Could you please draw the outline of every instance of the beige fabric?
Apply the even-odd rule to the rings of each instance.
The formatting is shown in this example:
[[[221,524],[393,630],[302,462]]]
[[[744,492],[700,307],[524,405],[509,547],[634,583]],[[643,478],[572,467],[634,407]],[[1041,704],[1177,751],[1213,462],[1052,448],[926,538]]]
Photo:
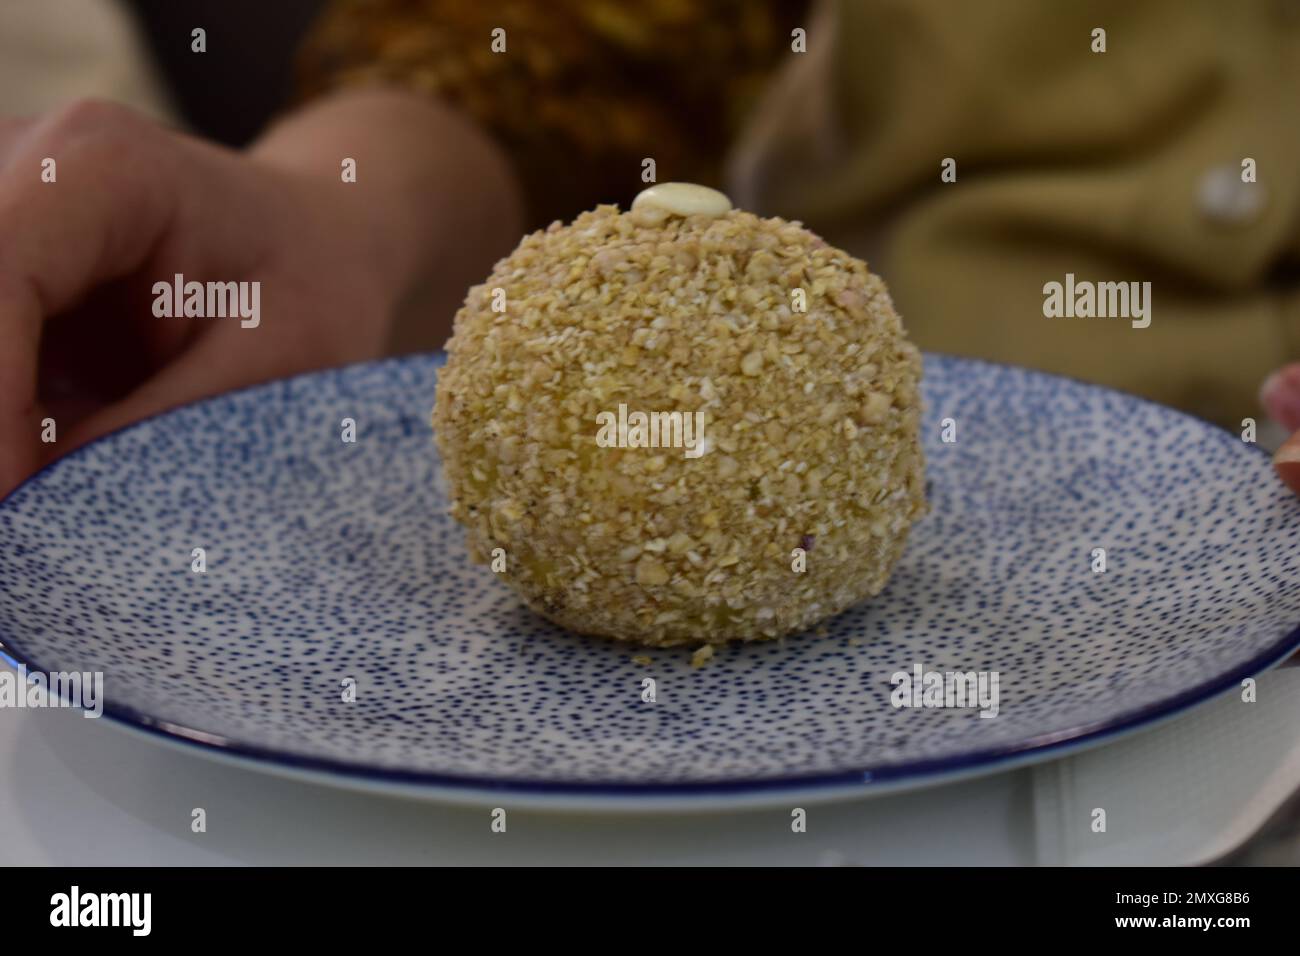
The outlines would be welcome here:
[[[25,115],[40,113],[82,96],[93,96],[125,103],[159,119],[170,119],[173,112],[128,12],[113,0],[3,0],[0,4],[0,114]]]
[[[1080,4],[1017,0],[967,4],[933,0],[848,0],[825,5],[809,29],[808,54],[794,57],[734,152],[729,185],[737,205],[807,221],[830,240],[861,254],[887,279],[908,327],[923,348],[1038,366],[1145,394],[1228,424],[1259,413],[1255,389],[1273,367],[1299,357],[1300,286],[1292,275],[1300,238],[1300,10],[1295,2],[1248,0],[1228,5],[1209,0],[1109,0]],[[1043,285],[1069,273],[1084,281],[1152,281],[1152,324],[1144,330],[1115,319],[1044,318]],[[1259,181],[1234,199],[1244,157],[1256,159]],[[939,181],[944,157],[958,160],[957,183]],[[1107,29],[1107,52],[1090,50],[1092,28]]]

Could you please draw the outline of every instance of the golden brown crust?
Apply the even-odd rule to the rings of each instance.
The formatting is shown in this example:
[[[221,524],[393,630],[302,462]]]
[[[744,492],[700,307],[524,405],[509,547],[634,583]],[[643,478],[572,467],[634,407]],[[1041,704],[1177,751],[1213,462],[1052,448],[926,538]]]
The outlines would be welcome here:
[[[310,97],[335,87],[378,83],[395,85],[436,96],[467,113],[507,149],[524,184],[532,225],[541,225],[603,202],[627,202],[640,187],[641,160],[654,157],[659,180],[685,180],[717,185],[722,156],[769,74],[790,49],[790,30],[798,24],[805,3],[767,0],[625,0],[514,0],[495,4],[470,0],[334,0],[305,43],[299,59],[300,93]],[[505,29],[506,53],[491,52],[492,30]]]
[[[507,579],[534,609],[571,630],[659,646],[773,638],[811,625],[883,589],[913,520],[925,510],[919,427],[920,354],[907,340],[883,283],[860,262],[796,224],[734,210],[721,216],[664,217],[653,209],[622,214],[608,205],[527,237],[468,298],[456,318],[448,363],[439,378],[434,427],[456,518],[467,527],[471,553],[481,560],[503,548]],[[621,404],[645,411],[705,412],[708,453],[689,459],[679,449],[599,447],[597,417]],[[791,568],[795,548],[806,550],[806,572]],[[791,308],[796,288],[807,294],[807,313]],[[494,289],[504,293],[505,311],[494,311]]]

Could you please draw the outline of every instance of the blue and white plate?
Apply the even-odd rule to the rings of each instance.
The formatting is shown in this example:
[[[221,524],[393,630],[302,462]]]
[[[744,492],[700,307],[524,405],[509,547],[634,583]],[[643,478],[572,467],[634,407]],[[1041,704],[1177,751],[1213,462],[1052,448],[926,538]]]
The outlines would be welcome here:
[[[1300,506],[1272,476],[1267,456],[1238,436],[1132,396],[1021,369],[927,355],[924,425],[931,505],[885,593],[831,621],[825,633],[721,650],[705,668],[692,669],[689,649],[653,652],[565,633],[531,614],[489,570],[466,561],[461,530],[448,518],[427,418],[441,356],[421,356],[313,374],[222,396],[145,421],[86,447],[36,475],[0,505],[0,639],[12,661],[37,669],[103,672],[106,718],[200,752],[331,783],[497,805],[633,809],[785,804],[911,786],[1044,758],[1132,730],[1232,689],[1300,646]],[[896,673],[998,673],[998,715],[982,718],[974,707],[894,707]],[[341,440],[343,418],[356,420],[356,443]],[[194,571],[194,548],[205,548],[206,571]],[[643,701],[644,679],[655,679],[655,702]],[[944,419],[955,421],[955,441],[944,442]]]

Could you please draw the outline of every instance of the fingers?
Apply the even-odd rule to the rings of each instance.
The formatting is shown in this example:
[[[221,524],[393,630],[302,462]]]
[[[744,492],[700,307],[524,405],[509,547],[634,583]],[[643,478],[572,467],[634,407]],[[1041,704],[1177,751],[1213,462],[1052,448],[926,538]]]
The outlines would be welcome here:
[[[141,420],[194,400],[214,394],[231,387],[228,376],[224,377],[211,363],[204,360],[204,349],[195,348],[180,357],[137,388],[122,400],[95,412],[75,425],[66,437],[60,439],[57,455],[63,455],[89,442]]]
[[[1270,417],[1282,424],[1290,432],[1300,431],[1300,363],[1285,366],[1269,377],[1261,387],[1259,396],[1261,404]]]
[[[37,401],[36,375],[39,338],[39,323],[30,317],[40,311],[35,291],[26,286],[0,283],[0,373],[0,499],[36,468],[38,461],[39,429],[43,416]]]
[[[125,108],[85,101],[31,125],[10,147],[10,158],[0,178],[0,280],[7,288],[23,284],[36,293],[36,303],[47,316],[72,306],[94,285],[126,274],[142,265],[162,238],[174,212],[174,191],[169,188],[167,136]],[[0,317],[0,321],[12,327],[13,317]]]
[[[0,123],[0,148],[5,154],[0,170],[0,343],[0,494],[5,494],[31,470],[38,456],[40,421],[36,375],[42,324],[50,316],[78,302],[95,285],[140,267],[165,234],[173,211],[173,191],[167,188],[150,137],[163,135],[144,120],[119,107],[83,102],[41,121]]]
[[[192,345],[152,377],[121,400],[96,412],[73,427],[66,437],[60,437],[58,455],[64,454],[91,441],[141,420],[186,403],[302,371],[320,364],[312,359],[312,349],[293,339],[262,338],[257,349],[249,349],[247,331],[235,325],[212,330],[196,339]]]
[[[1300,432],[1297,432],[1284,442],[1275,453],[1273,461],[1276,472],[1283,482],[1296,494],[1300,496]]]
[[[1291,364],[1280,369],[1269,377],[1260,388],[1259,399],[1268,415],[1293,433],[1276,451],[1273,461],[1275,470],[1282,481],[1296,494],[1300,496],[1300,364]]]

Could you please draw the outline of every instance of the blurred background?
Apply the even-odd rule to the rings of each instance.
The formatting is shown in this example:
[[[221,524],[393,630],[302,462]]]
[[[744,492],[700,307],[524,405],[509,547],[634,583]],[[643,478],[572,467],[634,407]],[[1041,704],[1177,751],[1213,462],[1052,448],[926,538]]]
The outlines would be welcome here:
[[[193,131],[231,146],[247,145],[292,93],[292,59],[312,21],[329,0],[275,0],[271,2],[242,2],[238,0],[123,0],[123,5],[137,23],[149,55],[156,64],[159,78],[173,101],[177,114]],[[202,59],[190,53],[189,32],[195,26],[206,27],[209,39],[208,53]]]
[[[0,63],[7,81],[0,90],[5,113],[37,113],[76,95],[99,95],[173,118],[195,132],[231,146],[244,146],[256,135],[292,91],[292,57],[312,21],[328,0],[279,0],[272,4],[233,0],[11,0],[0,8]],[[190,51],[190,30],[203,25],[209,36],[208,52],[200,58]]]
[[[1260,385],[1300,354],[1300,137],[1293,119],[1300,102],[1300,4],[1287,0],[1048,3],[1037,0],[828,0],[824,2],[564,0],[548,3],[447,0],[11,0],[0,6],[0,111],[32,114],[86,92],[117,99],[233,147],[247,145],[276,113],[340,87],[381,82],[437,97],[465,113],[505,148],[526,196],[530,229],[606,201],[626,204],[642,186],[642,159],[655,158],[658,179],[698,181],[724,188],[744,209],[801,220],[884,275],[913,338],[926,349],[1033,366],[1141,394],[1238,430],[1244,417],[1261,415]],[[1134,328],[1123,318],[1047,318],[1044,287],[1069,277],[1088,282],[1150,283],[1150,327]],[[492,56],[489,34],[499,24],[512,38],[507,56]],[[190,30],[207,30],[207,52],[191,52]]]
[[[327,0],[278,0],[274,3],[222,0],[11,0],[0,7],[0,109],[9,114],[35,114],[78,96],[94,95],[113,99],[175,121],[204,136],[232,146],[247,145],[291,93],[293,53]],[[190,30],[203,25],[209,36],[208,52],[200,58],[190,51]]]

